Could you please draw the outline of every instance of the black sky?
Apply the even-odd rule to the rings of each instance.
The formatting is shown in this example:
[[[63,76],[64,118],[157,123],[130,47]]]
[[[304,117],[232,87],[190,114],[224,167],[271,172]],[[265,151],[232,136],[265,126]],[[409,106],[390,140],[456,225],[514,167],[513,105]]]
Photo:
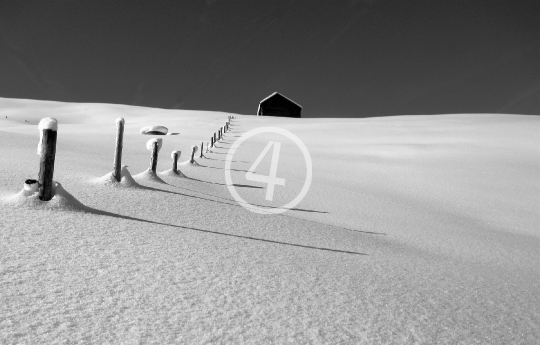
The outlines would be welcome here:
[[[389,115],[481,112],[540,114],[540,1],[450,0],[407,1],[403,0],[325,1],[303,0],[290,1],[262,0],[136,1],[108,0],[22,1],[0,0],[0,97],[26,98],[63,101],[119,103],[157,107],[225,111],[254,115],[259,101],[276,90],[304,106],[304,117],[359,117]]]

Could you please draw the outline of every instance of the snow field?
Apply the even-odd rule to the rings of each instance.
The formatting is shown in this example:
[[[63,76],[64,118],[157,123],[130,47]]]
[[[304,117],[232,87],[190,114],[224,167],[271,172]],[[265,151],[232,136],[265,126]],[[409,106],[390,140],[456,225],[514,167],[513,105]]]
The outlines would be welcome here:
[[[181,165],[183,179],[171,173],[169,156],[161,154],[156,174],[149,174],[147,140],[137,129],[156,120],[182,135],[163,137],[163,152],[188,149],[226,119],[227,113],[169,111],[114,105],[76,104],[0,99],[0,223],[0,338],[5,344],[66,343],[191,343],[436,344],[534,344],[540,336],[540,302],[538,182],[539,160],[538,131],[540,124],[536,117],[512,115],[445,115],[429,117],[408,116],[373,119],[281,119],[237,115],[218,147],[194,165],[186,161]],[[223,181],[224,154],[238,135],[258,126],[280,126],[298,135],[310,150],[314,164],[312,189],[296,209],[281,215],[260,215],[245,210],[232,199]],[[38,159],[33,150],[38,137],[35,126],[41,117],[54,116],[60,123],[54,179],[59,182],[56,195],[48,204],[20,194],[24,180],[38,174]],[[263,190],[242,179],[264,143],[256,140],[234,159],[232,176],[245,198],[261,201]],[[125,117],[122,181],[114,184],[112,174],[116,117]],[[292,184],[304,179],[296,159],[282,158],[277,172]],[[32,127],[18,121],[25,118],[34,121]]]

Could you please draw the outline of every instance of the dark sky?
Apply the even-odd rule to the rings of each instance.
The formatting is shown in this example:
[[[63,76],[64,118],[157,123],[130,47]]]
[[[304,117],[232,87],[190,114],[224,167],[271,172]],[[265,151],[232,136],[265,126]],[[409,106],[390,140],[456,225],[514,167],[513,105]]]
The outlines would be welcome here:
[[[156,107],[223,111],[254,115],[260,100],[277,90],[302,105],[304,117],[359,117],[408,114],[475,113],[497,112],[540,115],[540,1],[456,0],[407,1],[403,0],[320,0],[216,0],[136,1],[108,0],[22,1],[0,0],[0,97],[26,98],[63,101],[116,103]]]

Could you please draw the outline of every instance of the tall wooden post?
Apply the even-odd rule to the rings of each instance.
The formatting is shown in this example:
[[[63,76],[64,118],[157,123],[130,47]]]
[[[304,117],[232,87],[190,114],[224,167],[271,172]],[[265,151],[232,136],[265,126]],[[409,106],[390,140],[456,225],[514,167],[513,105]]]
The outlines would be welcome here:
[[[113,176],[119,183],[121,180],[121,164],[123,144],[123,139],[125,119],[121,118],[117,118],[116,120],[117,132],[115,152],[113,171]]]
[[[202,141],[201,143],[200,150],[200,158],[203,158],[203,149],[204,145]]]
[[[159,143],[156,141],[152,143],[152,154],[150,164],[150,169],[155,173],[156,173],[158,158]]]
[[[178,160],[181,153],[179,152],[181,151],[173,151],[172,154],[173,163],[172,170],[175,173],[179,172],[178,171]]]
[[[43,201],[48,201],[52,199],[53,195],[53,180],[57,135],[57,119],[45,118],[39,122],[38,128],[41,129],[40,160],[40,170],[38,176],[38,181],[39,185],[38,194],[39,199]]]
[[[213,149],[214,146],[214,137],[211,137],[211,139],[210,144]]]

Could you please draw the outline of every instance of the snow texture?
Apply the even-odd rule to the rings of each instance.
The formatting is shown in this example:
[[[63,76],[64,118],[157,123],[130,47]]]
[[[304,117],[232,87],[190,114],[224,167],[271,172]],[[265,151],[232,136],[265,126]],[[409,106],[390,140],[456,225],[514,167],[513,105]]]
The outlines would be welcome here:
[[[158,153],[161,149],[163,140],[160,138],[154,138],[147,141],[146,146],[147,150],[152,151],[154,142],[157,142],[158,144]]]

